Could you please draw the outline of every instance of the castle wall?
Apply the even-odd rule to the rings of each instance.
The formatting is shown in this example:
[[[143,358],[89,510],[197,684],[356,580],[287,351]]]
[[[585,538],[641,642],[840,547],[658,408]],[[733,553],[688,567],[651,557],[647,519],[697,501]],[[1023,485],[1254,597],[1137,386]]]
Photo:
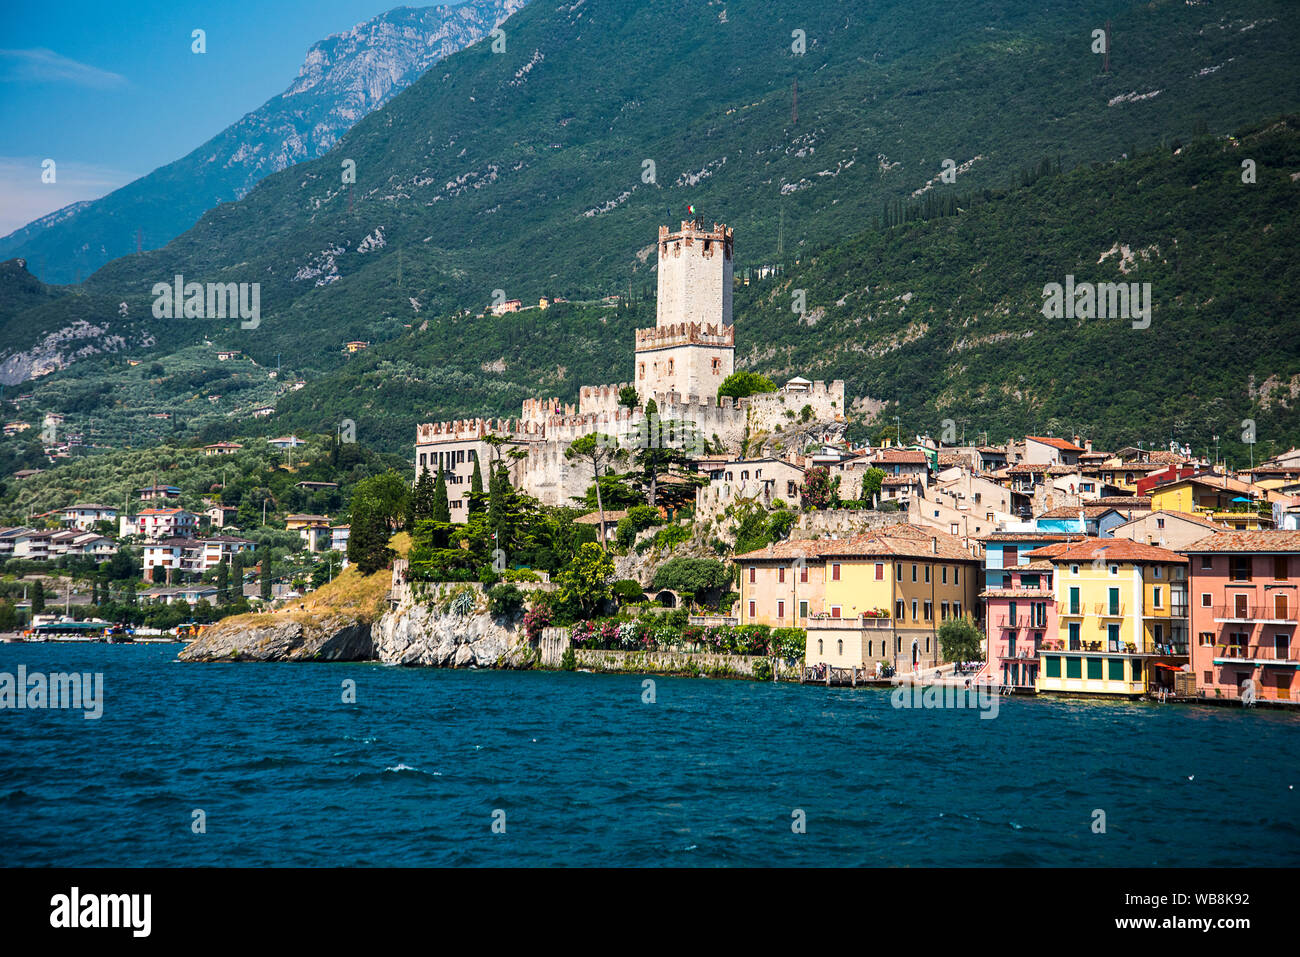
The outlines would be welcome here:
[[[792,390],[787,387],[773,393],[757,394],[748,398],[750,413],[749,421],[751,436],[761,432],[772,432],[799,424],[804,406],[810,406],[812,411],[811,421],[845,422],[845,388],[843,380],[834,380],[828,385],[819,379],[807,390]]]

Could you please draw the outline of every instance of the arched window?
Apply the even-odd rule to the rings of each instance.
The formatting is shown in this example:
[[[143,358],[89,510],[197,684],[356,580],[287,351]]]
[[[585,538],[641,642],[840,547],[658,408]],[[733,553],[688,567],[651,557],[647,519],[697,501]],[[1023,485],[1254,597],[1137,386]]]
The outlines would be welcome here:
[[[824,651],[823,644],[823,640],[819,639],[818,642],[818,655],[822,655]]]
[[[837,654],[841,656],[843,655],[843,640],[837,640]]]

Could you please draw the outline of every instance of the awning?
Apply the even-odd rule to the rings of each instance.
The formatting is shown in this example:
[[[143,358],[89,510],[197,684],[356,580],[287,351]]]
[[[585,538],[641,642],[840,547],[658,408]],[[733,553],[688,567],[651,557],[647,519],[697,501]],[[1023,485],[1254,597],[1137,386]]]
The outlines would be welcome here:
[[[1184,669],[1180,667],[1173,666],[1163,663],[1157,662],[1153,664],[1157,668],[1161,668],[1175,672],[1180,672]]]

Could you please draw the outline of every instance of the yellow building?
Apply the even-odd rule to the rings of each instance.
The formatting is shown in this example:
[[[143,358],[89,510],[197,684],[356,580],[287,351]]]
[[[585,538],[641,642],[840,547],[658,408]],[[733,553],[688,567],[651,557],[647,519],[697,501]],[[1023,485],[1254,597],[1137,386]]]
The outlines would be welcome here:
[[[1274,523],[1268,505],[1273,495],[1268,490],[1219,474],[1206,473],[1172,481],[1155,487],[1151,493],[1152,509],[1193,514],[1236,530],[1252,530],[1271,529]],[[1260,502],[1266,510],[1261,514],[1258,510]]]
[[[1124,539],[1090,539],[1080,542],[1048,546],[1030,553],[1031,559],[1047,558],[1055,565],[1054,592],[1057,608],[1057,632],[1044,640],[1037,683],[1039,692],[1136,696],[1173,686],[1173,674],[1188,662],[1187,558],[1166,549]]]
[[[806,664],[813,666],[822,664],[839,668],[873,668],[878,661],[905,673],[943,663],[936,634],[942,621],[976,612],[977,581],[980,558],[957,537],[904,524],[847,539],[821,541],[817,558],[825,587],[821,606],[808,620]]]

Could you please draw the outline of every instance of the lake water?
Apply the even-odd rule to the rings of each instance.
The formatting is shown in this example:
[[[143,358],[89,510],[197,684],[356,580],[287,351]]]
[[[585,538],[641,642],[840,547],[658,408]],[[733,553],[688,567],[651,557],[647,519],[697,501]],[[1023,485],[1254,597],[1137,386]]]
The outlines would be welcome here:
[[[981,720],[975,710],[895,710],[886,691],[655,677],[656,703],[643,703],[642,676],[406,669],[367,664],[179,664],[175,646],[0,645],[0,672],[103,672],[104,714],[92,722],[76,711],[0,711],[0,847],[9,866],[380,865],[612,865],[616,866],[837,865],[1295,866],[1300,863],[1300,715],[1230,708],[1016,699],[1002,701],[997,719]],[[341,703],[347,679],[356,682],[356,704]],[[207,833],[192,832],[195,809],[205,812]],[[797,809],[806,817],[806,834],[791,830]],[[1105,834],[1092,831],[1097,810],[1105,813]],[[505,834],[491,830],[497,811],[504,813]]]

